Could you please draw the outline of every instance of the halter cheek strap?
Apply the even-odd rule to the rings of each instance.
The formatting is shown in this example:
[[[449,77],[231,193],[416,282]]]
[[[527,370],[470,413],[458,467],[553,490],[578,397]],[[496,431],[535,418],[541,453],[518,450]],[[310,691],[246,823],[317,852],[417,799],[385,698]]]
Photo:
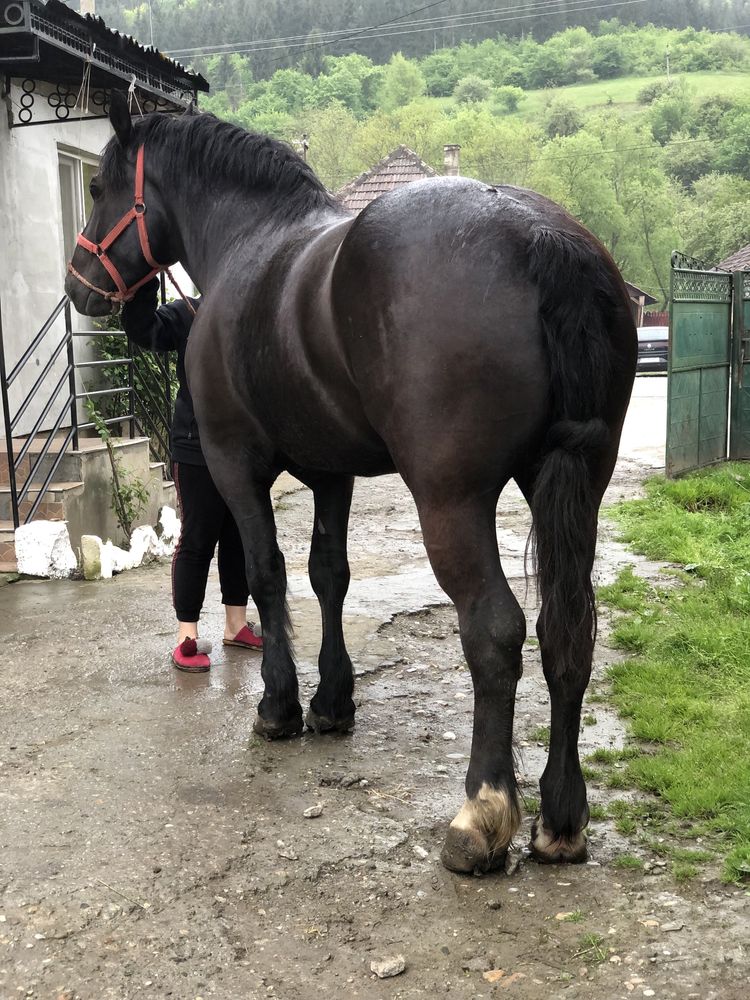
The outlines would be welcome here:
[[[165,271],[183,299],[194,314],[194,309],[181,290],[172,276],[168,266],[155,261],[151,252],[146,225],[146,208],[144,200],[144,146],[140,145],[137,154],[133,205],[97,245],[79,233],[76,244],[96,256],[111,278],[116,287],[116,291],[107,291],[93,284],[72,266],[72,262],[68,263],[68,271],[83,285],[113,303],[123,303],[131,301],[138,290],[160,272]],[[125,282],[119,270],[107,253],[109,249],[134,221],[137,227],[141,251],[146,262],[152,268],[147,274],[129,287]]]

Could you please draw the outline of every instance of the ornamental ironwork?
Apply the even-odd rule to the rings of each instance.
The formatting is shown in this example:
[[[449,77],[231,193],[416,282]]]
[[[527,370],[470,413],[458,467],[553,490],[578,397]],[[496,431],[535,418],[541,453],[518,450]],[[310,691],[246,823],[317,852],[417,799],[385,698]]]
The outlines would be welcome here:
[[[17,119],[12,126],[52,124],[65,121],[76,122],[108,117],[109,110],[110,91],[105,89],[86,90],[84,96],[81,89],[62,84],[58,84],[46,95],[37,90],[37,81],[28,78],[20,82],[21,94],[18,102]],[[133,98],[133,110],[146,114],[156,111],[163,112],[173,112],[173,105],[166,98],[136,93]]]
[[[703,260],[675,250],[671,256],[671,265],[673,269],[679,269],[705,271],[711,270],[710,265]]]
[[[729,273],[710,271],[680,270],[675,269],[672,278],[672,301],[696,301],[718,303],[730,303],[732,298],[732,279]]]

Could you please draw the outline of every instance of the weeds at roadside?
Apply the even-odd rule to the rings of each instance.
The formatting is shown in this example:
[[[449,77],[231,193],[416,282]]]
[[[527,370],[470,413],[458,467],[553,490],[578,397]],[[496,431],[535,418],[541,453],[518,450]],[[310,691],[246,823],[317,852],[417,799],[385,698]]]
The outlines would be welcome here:
[[[585,958],[588,963],[599,964],[605,961],[607,956],[606,950],[603,946],[605,941],[601,934],[594,933],[590,933],[582,936],[579,940],[579,948],[573,956],[575,959]]]
[[[613,624],[611,643],[635,655],[611,667],[612,701],[629,722],[633,738],[648,742],[648,751],[612,760],[607,750],[588,759],[605,767],[604,782],[611,787],[636,787],[659,797],[670,810],[658,821],[673,835],[686,838],[707,837],[724,857],[724,878],[733,882],[750,874],[750,671],[750,466],[730,465],[671,482],[658,477],[646,484],[646,499],[624,502],[610,512],[633,549],[651,558],[681,564],[682,569],[672,569],[672,585],[657,586],[637,576],[630,567],[622,572],[614,584],[600,589],[599,598],[625,614]],[[696,859],[674,858],[673,873],[677,879],[690,878],[706,851],[699,851]],[[640,825],[637,816],[623,814],[616,818],[626,830]]]
[[[639,871],[643,870],[644,864],[642,860],[632,855],[627,854],[623,854],[614,858],[612,862],[613,865],[618,868],[628,870]]]
[[[550,726],[538,726],[528,735],[528,739],[533,742],[543,743],[545,746],[549,746],[550,734]]]

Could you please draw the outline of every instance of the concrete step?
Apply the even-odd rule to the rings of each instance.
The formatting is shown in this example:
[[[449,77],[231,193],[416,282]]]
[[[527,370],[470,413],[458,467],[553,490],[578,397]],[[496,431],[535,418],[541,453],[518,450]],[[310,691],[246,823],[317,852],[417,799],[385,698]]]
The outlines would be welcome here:
[[[14,527],[12,521],[6,520],[0,521],[0,573],[7,573],[16,572],[17,568],[14,539]]]
[[[98,466],[103,460],[109,468],[109,460],[106,445],[97,438],[81,440],[79,450],[70,450],[62,459],[54,478],[61,481],[86,481],[89,467]],[[125,439],[116,437],[112,442],[115,456],[126,469],[144,479],[148,477],[150,460],[148,438]],[[35,479],[43,481],[48,473],[54,458],[46,456]]]
[[[65,520],[67,516],[66,506],[72,500],[82,496],[84,489],[84,482],[70,482],[56,483],[48,488],[34,516],[34,520]],[[12,508],[10,487],[0,487],[0,522],[10,520],[12,516]],[[30,511],[39,494],[39,489],[31,488],[19,506],[19,517],[22,523]]]

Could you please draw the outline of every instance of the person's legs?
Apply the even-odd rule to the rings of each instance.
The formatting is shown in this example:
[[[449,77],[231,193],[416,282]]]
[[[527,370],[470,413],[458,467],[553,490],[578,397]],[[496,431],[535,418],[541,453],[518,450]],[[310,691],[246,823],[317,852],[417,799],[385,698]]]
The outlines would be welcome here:
[[[197,638],[199,618],[204,599],[209,568],[221,527],[225,506],[205,466],[175,463],[173,469],[181,519],[181,530],[172,565],[172,579],[173,601],[178,623],[178,645],[188,638]]]
[[[262,640],[248,628],[247,617],[247,605],[249,594],[243,545],[239,531],[229,508],[225,506],[225,512],[219,536],[217,563],[223,603],[225,610],[225,624],[224,639],[225,643],[262,648]]]

